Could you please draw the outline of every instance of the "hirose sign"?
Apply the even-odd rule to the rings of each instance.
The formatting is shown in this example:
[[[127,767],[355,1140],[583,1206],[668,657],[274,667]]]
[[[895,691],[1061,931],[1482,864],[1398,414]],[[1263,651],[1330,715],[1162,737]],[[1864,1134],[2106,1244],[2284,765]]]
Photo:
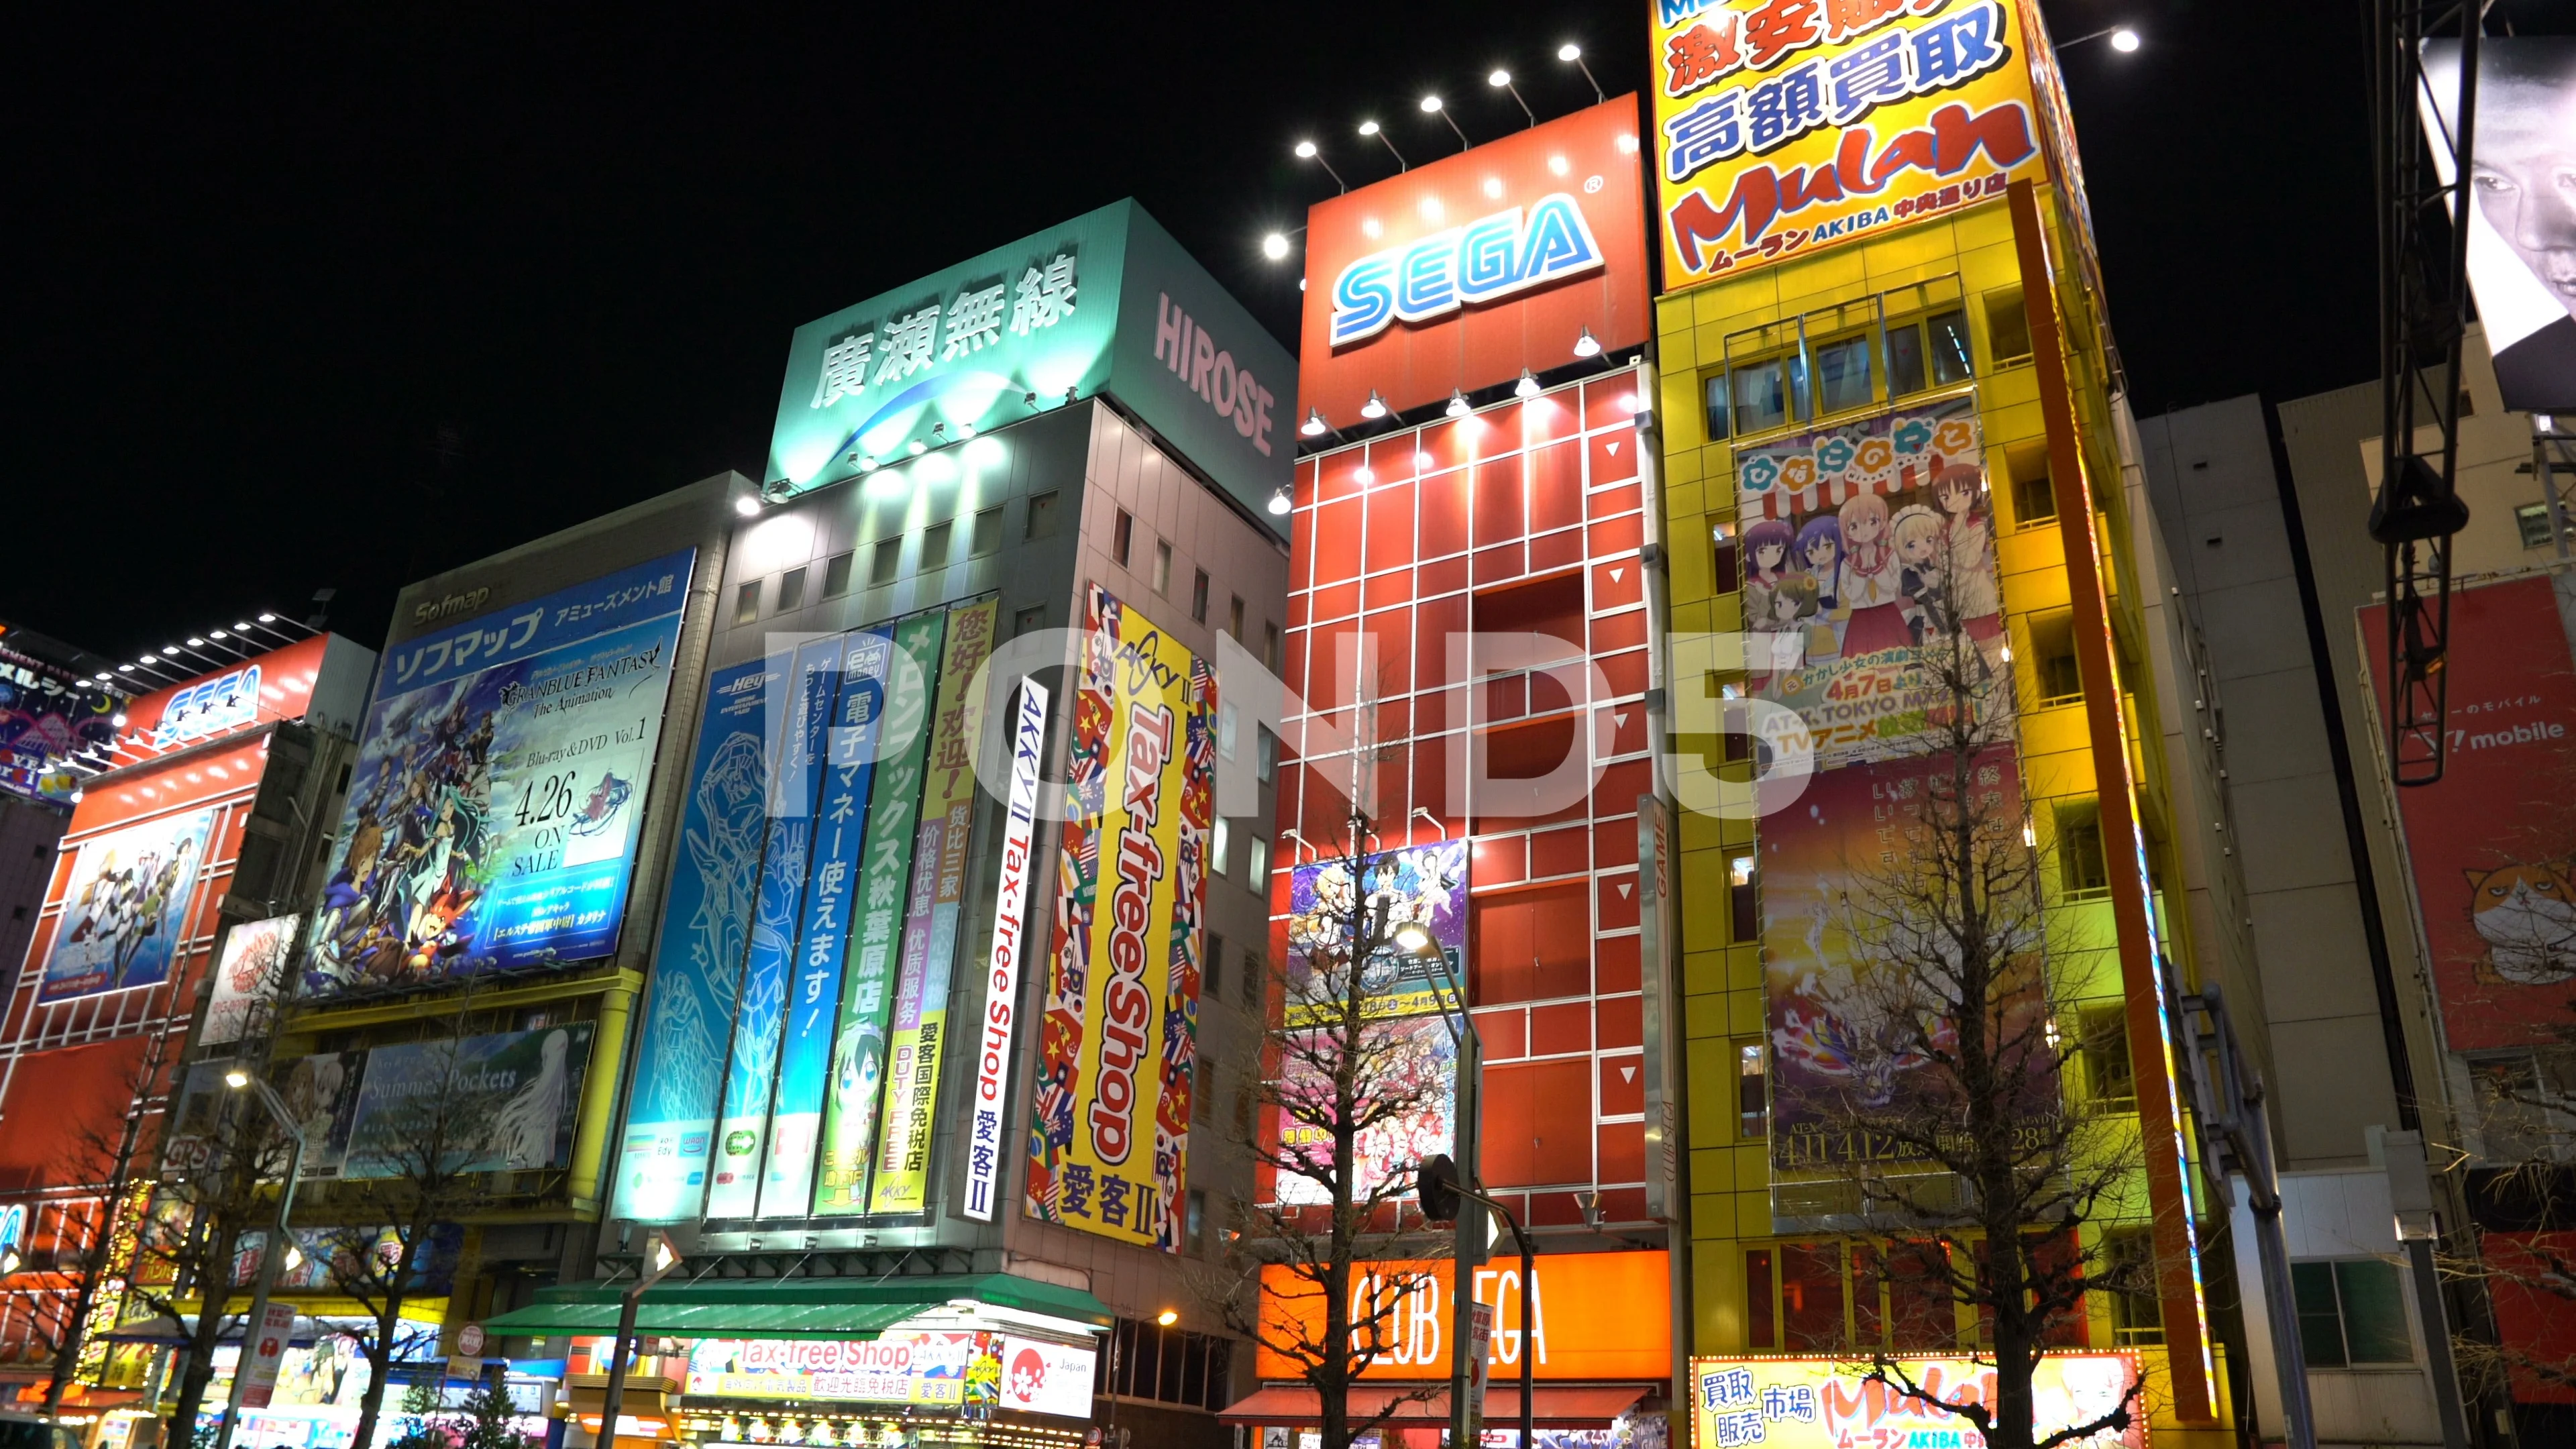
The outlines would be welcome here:
[[[1634,99],[1622,97],[1319,203],[1309,213],[1298,403],[1340,426],[1355,422],[1372,391],[1397,412],[1571,362],[1586,331],[1604,351],[1641,343],[1650,331]]]

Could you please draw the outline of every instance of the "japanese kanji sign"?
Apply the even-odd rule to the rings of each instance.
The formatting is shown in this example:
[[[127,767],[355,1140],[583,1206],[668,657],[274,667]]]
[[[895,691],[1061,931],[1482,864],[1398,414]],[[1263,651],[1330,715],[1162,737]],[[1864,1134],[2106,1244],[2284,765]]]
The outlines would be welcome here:
[[[1693,1358],[1688,1386],[1692,1426],[1691,1449],[1839,1449],[1862,1445],[1965,1444],[1977,1437],[1964,1420],[1864,1377],[1871,1365],[1864,1349],[1861,1358]],[[2032,1387],[2033,1428],[2041,1439],[2067,1426],[2089,1423],[2114,1409],[2143,1369],[2129,1353],[2050,1353],[2035,1366]],[[1967,1358],[1898,1358],[1911,1379],[1945,1402],[1995,1404],[1995,1367]],[[2143,1421],[2081,1440],[2093,1449],[2142,1449],[2148,1439]]]
[[[2009,180],[2043,173],[2042,119],[2027,50],[2047,44],[2028,21],[2024,0],[1653,0],[1654,143],[1666,285],[1671,290],[2002,195]]]

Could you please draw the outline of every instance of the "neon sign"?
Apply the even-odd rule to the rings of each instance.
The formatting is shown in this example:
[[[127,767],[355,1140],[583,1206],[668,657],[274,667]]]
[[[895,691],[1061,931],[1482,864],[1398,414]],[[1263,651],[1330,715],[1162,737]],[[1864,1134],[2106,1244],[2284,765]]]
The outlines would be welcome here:
[[[1544,196],[1524,212],[1518,206],[1360,258],[1345,267],[1334,281],[1330,341],[1335,348],[1366,340],[1399,321],[1418,323],[1601,269],[1604,254],[1573,196],[1560,192]]]

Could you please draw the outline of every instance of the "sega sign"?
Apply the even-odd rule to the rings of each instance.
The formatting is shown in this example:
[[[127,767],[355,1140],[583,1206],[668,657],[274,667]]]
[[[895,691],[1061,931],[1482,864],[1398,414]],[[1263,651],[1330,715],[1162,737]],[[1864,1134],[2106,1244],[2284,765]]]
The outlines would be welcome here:
[[[1297,407],[1344,427],[1357,420],[1372,393],[1398,412],[1571,363],[1585,334],[1604,352],[1636,346],[1651,335],[1638,111],[1633,97],[1621,97],[1321,202],[1309,211]]]
[[[170,700],[153,734],[154,747],[165,750],[185,741],[208,737],[256,723],[260,699],[261,669],[255,664],[181,688]]]
[[[1526,212],[1517,206],[1361,259],[1342,270],[1332,290],[1331,344],[1339,348],[1375,336],[1397,321],[1418,323],[1597,270],[1603,265],[1601,249],[1574,198],[1561,192],[1545,196]]]

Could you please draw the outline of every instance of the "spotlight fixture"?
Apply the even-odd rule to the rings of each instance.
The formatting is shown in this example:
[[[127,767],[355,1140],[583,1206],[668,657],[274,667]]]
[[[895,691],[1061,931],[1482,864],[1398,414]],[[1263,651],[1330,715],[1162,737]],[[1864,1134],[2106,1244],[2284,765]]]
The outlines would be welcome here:
[[[1310,408],[1309,418],[1300,425],[1300,434],[1309,437],[1321,437],[1328,429],[1328,425],[1322,417],[1319,408]]]
[[[261,613],[257,617],[259,623],[266,624],[275,622],[277,616],[273,613]]]
[[[1487,83],[1494,88],[1504,90],[1524,112],[1526,125],[1535,126],[1535,118],[1525,99],[1519,95],[1510,72],[1506,68],[1496,67],[1487,78]]]
[[[1288,488],[1284,484],[1275,489],[1267,505],[1267,511],[1274,516],[1284,516],[1292,511],[1293,505]]]
[[[1582,57],[1583,53],[1579,45],[1569,42],[1560,47],[1557,53],[1558,59],[1562,62],[1575,64],[1595,91],[1597,105],[1607,100],[1598,81],[1593,75]]]
[[[1372,389],[1368,399],[1359,410],[1361,417],[1372,420],[1384,417],[1388,410],[1377,390]]]
[[[1443,103],[1438,95],[1428,95],[1423,98],[1419,104],[1422,111],[1427,114],[1438,113],[1442,110]]]
[[[1464,398],[1462,391],[1453,388],[1452,396],[1445,408],[1446,415],[1453,418],[1466,416],[1471,410],[1470,406]]]
[[[2140,48],[2141,40],[2136,30],[2123,27],[2114,31],[2109,38],[2109,42],[2114,49],[2123,53],[2133,53]]]
[[[744,517],[756,516],[761,510],[761,503],[755,496],[744,495],[736,499],[735,509],[738,514]]]
[[[1362,138],[1377,138],[1398,161],[1400,171],[1408,170],[1409,166],[1405,159],[1392,143],[1391,138],[1387,137],[1376,120],[1368,119],[1359,124],[1358,133]]]
[[[1347,193],[1347,185],[1329,163],[1322,158],[1317,144],[1312,139],[1300,139],[1293,148],[1295,156],[1302,160],[1311,160],[1320,165],[1335,182],[1340,192]]]
[[[914,456],[919,456],[927,452],[927,444],[919,439],[914,439],[907,444],[907,452]]]
[[[1421,111],[1426,114],[1438,116],[1447,123],[1462,143],[1462,152],[1472,147],[1453,117],[1446,112],[1441,98],[1435,94],[1423,97],[1419,104]]]
[[[1301,140],[1294,146],[1294,154],[1301,159],[1315,159],[1318,155],[1319,148],[1310,140]]]
[[[1379,134],[1380,128],[1377,122],[1373,120],[1365,120],[1358,126],[1358,134],[1364,137],[1370,137]]]
[[[1529,369],[1524,368],[1514,388],[1515,396],[1525,399],[1537,397],[1542,389]]]
[[[973,439],[977,434],[977,428],[970,422],[960,423],[957,431],[960,439]]]
[[[1574,355],[1579,358],[1588,358],[1597,355],[1601,350],[1600,345],[1590,332],[1587,325],[1582,328],[1579,338],[1572,348]]]
[[[858,467],[862,473],[871,473],[877,470],[880,465],[878,460],[872,455],[862,455],[858,461]]]
[[[1269,259],[1275,261],[1284,259],[1289,253],[1290,245],[1286,236],[1277,232],[1272,232],[1262,237],[1261,248],[1264,256]]]
[[[1507,70],[1496,68],[1487,78],[1489,85],[1495,88],[1507,88],[1511,83],[1511,76]]]

